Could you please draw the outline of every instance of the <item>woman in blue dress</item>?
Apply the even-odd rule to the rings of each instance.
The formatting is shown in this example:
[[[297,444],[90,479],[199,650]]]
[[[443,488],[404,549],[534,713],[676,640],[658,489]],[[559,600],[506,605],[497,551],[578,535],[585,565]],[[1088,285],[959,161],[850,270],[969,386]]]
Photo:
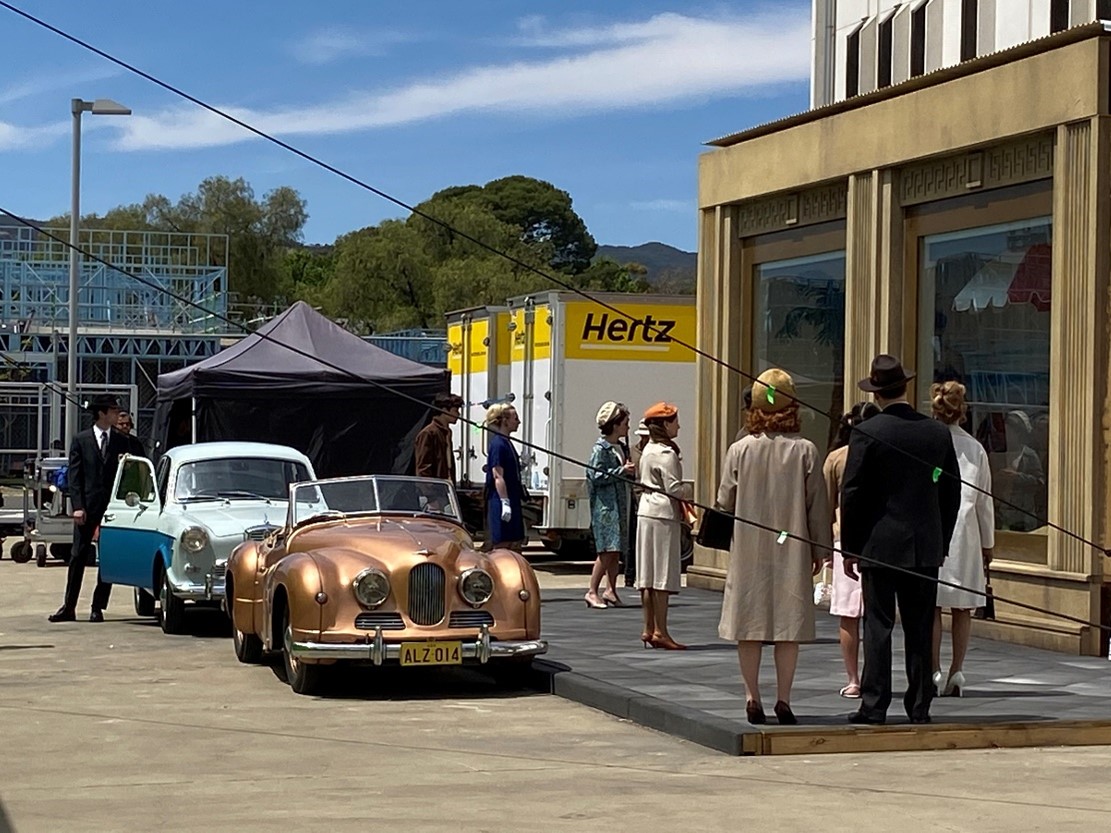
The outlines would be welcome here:
[[[527,541],[522,513],[523,489],[520,477],[520,463],[518,454],[508,437],[520,426],[520,420],[515,408],[510,403],[497,403],[486,412],[485,425],[489,432],[485,487],[485,495],[487,506],[486,531],[486,548],[507,548],[520,552]]]
[[[628,437],[630,413],[624,405],[609,400],[601,406],[596,417],[596,423],[602,436],[594,443],[586,471],[590,502],[591,528],[597,554],[585,600],[588,608],[604,608],[608,606],[624,606],[616,592],[620,558],[628,556],[629,543],[628,526],[630,488],[635,472],[622,443]],[[609,589],[607,594],[599,593],[603,575],[608,579]]]

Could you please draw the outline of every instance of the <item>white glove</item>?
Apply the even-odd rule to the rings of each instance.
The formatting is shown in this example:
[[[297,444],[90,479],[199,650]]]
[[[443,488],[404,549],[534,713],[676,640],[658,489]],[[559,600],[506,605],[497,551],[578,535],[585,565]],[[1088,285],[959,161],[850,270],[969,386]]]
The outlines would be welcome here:
[[[500,515],[502,522],[509,522],[512,517],[512,508],[509,502],[505,500],[501,500],[501,508]]]

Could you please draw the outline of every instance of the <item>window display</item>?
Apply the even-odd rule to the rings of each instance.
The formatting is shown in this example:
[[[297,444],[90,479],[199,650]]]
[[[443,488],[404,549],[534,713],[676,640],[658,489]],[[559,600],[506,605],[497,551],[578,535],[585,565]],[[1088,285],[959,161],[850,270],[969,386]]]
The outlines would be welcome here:
[[[919,237],[919,408],[929,414],[929,381],[957,380],[966,386],[969,411],[964,427],[986,447],[991,464],[997,529],[1029,531],[1041,526],[1047,511],[1048,444],[1052,241],[1050,217]]]

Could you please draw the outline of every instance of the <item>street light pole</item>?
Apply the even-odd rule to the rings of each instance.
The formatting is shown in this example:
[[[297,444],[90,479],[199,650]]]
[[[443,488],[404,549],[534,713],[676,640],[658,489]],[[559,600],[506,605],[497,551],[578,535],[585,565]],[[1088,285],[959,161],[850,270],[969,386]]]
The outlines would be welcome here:
[[[78,363],[79,265],[80,160],[81,154],[81,114],[86,111],[96,115],[131,115],[131,109],[109,99],[100,99],[90,102],[75,98],[71,100],[72,126],[72,157],[69,270],[67,370],[67,400],[65,408],[65,443],[68,450],[77,431],[78,394],[77,385]]]
[[[79,274],[78,241],[79,234],[81,118],[86,101],[76,98],[70,102],[73,122],[72,136],[71,185],[69,272],[67,363],[67,400],[65,404],[65,449],[69,449],[77,430],[77,349]]]

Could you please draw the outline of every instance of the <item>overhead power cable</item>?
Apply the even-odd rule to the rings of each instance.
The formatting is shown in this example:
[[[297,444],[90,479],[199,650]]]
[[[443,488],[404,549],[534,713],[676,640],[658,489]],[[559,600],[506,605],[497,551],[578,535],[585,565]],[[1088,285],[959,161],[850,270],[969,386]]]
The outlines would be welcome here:
[[[251,332],[245,325],[156,283],[140,274],[131,272],[99,256],[85,251],[47,229],[16,215],[0,205],[0,213],[80,253],[84,256],[199,311],[248,335],[253,335],[302,357],[310,359],[327,368],[349,377],[358,383],[368,385],[440,413],[449,413],[444,409],[438,408],[413,395],[381,382],[362,377],[352,371],[276,338],[265,332]],[[802,535],[712,507],[691,500],[687,502],[704,511],[718,511],[738,523],[775,534],[779,543],[792,539],[832,554],[838,550]],[[910,569],[887,564],[876,559],[840,550],[844,557],[856,558],[861,562],[967,592],[987,599],[989,594],[938,578],[924,576]],[[1051,617],[1102,630],[1111,630],[1111,627],[1070,615],[993,594],[990,596],[996,601]],[[605,470],[541,445],[522,440],[515,440],[521,447],[543,452],[552,457],[588,470],[605,473]],[[489,432],[489,426],[459,415],[459,422]],[[637,484],[641,489],[671,497],[666,491],[646,484]]]
[[[671,336],[660,328],[621,309],[556,276],[456,228],[444,221],[336,167],[117,57],[23,10],[6,0],[0,0],[0,6],[138,76],[337,176],[502,258],[632,322],[642,324],[646,333],[654,332],[691,351],[695,354],[752,382],[758,381],[756,376],[681,339]],[[941,476],[951,478],[1036,521],[1039,525],[1051,528],[1110,557],[1111,549],[1043,517],[1025,507],[998,496],[974,483],[966,482],[957,475],[946,471]],[[832,422],[840,421],[824,409],[787,393],[776,391],[779,395],[821,415]],[[873,440],[928,468],[933,466],[912,453],[864,431]],[[862,425],[856,425],[850,431],[862,431]]]
[[[510,262],[629,321],[640,324],[646,333],[653,332],[707,360],[753,382],[759,380],[756,376],[679,338],[674,337],[655,326],[584,290],[503,250],[491,245],[404,201],[199,98],[25,11],[6,0],[0,0],[0,6],[138,76],[329,172]],[[943,471],[940,475],[952,479],[1032,519],[1106,555],[1111,556],[1111,549],[1045,518],[1030,510],[960,478],[959,474]],[[850,431],[862,431],[874,441],[928,468],[933,466],[912,453],[866,431],[858,424]],[[840,420],[823,409],[785,392],[777,391],[777,395],[815,412],[834,423]]]

